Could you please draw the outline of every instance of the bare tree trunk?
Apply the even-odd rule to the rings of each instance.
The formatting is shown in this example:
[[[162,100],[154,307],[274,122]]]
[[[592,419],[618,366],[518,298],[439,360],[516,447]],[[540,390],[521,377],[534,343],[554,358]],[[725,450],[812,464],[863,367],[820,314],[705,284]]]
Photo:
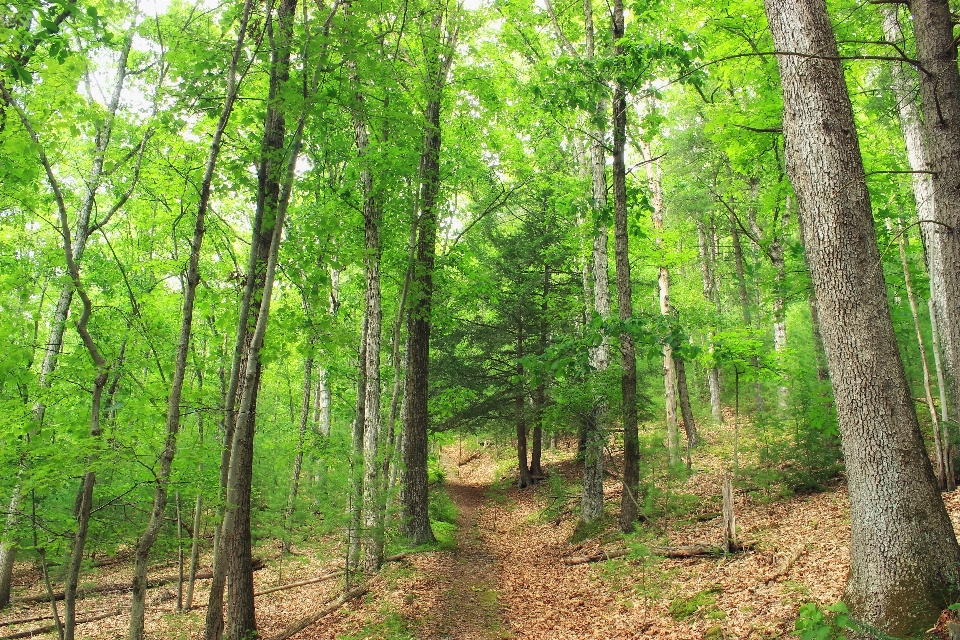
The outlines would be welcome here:
[[[934,439],[936,470],[937,477],[941,489],[948,489],[949,480],[947,470],[947,460],[948,456],[944,444],[941,440],[941,432],[936,408],[932,395],[930,376],[927,360],[926,349],[923,339],[919,317],[918,308],[912,285],[906,250],[905,230],[899,222],[896,229],[899,236],[899,247],[904,276],[905,286],[913,320],[920,354],[926,403],[929,411]]]
[[[662,348],[663,360],[663,372],[667,434],[667,445],[670,465],[676,465],[679,461],[679,442],[677,412],[677,372],[674,360],[672,345],[665,343]],[[655,244],[661,254],[663,250],[663,194],[659,161],[653,158],[648,142],[641,141],[640,147],[645,164],[651,196],[651,213],[653,225],[656,233]],[[670,300],[670,275],[667,267],[660,263],[658,267],[658,280],[660,311],[662,316],[667,317],[673,316]]]
[[[530,470],[533,480],[543,479],[542,459],[544,412],[547,397],[546,390],[546,380],[542,379],[534,390],[532,396],[533,412],[535,423],[533,431],[533,443]],[[541,356],[546,352],[548,338],[548,323],[547,316],[549,309],[548,301],[551,285],[551,265],[544,263],[544,278],[540,314],[540,332],[538,350]]]
[[[765,6],[775,48],[792,54],[777,56],[784,96],[784,129],[788,173],[799,200],[806,251],[815,290],[837,408],[849,486],[851,526],[850,571],[844,599],[855,619],[875,626],[888,635],[901,636],[924,631],[938,618],[958,577],[960,551],[924,447],[892,325],[882,271],[862,267],[881,262],[853,114],[831,24],[824,0],[766,0]]]
[[[713,272],[713,243],[712,234],[705,224],[698,220],[697,225],[699,250],[701,261],[704,297],[716,307],[718,303]],[[720,392],[719,369],[715,364],[711,364],[708,369],[708,379],[711,407],[711,414],[715,422],[720,423],[723,419]],[[713,328],[707,332],[708,353],[713,354],[715,350],[713,339]]]
[[[166,425],[167,434],[156,479],[155,493],[150,519],[144,533],[137,542],[135,564],[131,590],[130,620],[128,634],[128,640],[142,640],[144,632],[145,601],[149,555],[162,527],[171,468],[175,453],[181,417],[181,401],[192,332],[196,291],[200,281],[199,263],[203,238],[206,229],[205,218],[209,205],[214,173],[222,143],[222,138],[231,116],[243,75],[237,77],[239,60],[243,49],[247,21],[252,3],[248,0],[244,6],[238,37],[227,73],[226,97],[219,120],[208,150],[201,187],[184,290],[183,311],[167,408]]]
[[[942,432],[941,437],[945,447],[948,483],[948,487],[956,488],[956,475],[954,469],[953,446],[952,433],[949,427],[950,422],[947,404],[947,396],[946,387],[940,355],[939,335],[932,297],[928,302],[929,315],[931,323],[931,331],[932,347],[934,358],[934,364],[937,376],[938,388],[938,393],[940,401],[940,421]]]
[[[21,490],[21,484],[19,476],[12,491],[9,507],[5,521],[5,538],[0,545],[0,610],[9,603],[12,582],[12,573],[16,552],[16,529],[18,521],[19,505]]]
[[[188,578],[187,589],[185,600],[185,609],[189,611],[192,607],[195,583],[199,560],[199,549],[201,533],[202,497],[202,493],[198,492],[195,507],[193,523],[193,531],[191,551],[191,560]]]
[[[626,90],[620,79],[615,79],[612,104],[613,118],[613,184],[615,236],[615,256],[619,318],[623,322],[633,317],[632,290],[630,279],[629,244],[627,217],[625,150],[627,114]],[[639,443],[637,405],[637,369],[633,337],[625,332],[620,334],[620,348],[623,372],[621,382],[624,440],[624,464],[622,480],[623,488],[619,526],[624,532],[632,531],[639,514],[638,504],[639,480]],[[620,42],[624,34],[623,0],[614,0],[612,22],[612,32],[615,56],[624,56],[623,46]]]
[[[435,541],[429,520],[427,462],[429,355],[433,285],[438,220],[437,205],[440,183],[441,117],[441,99],[455,51],[458,28],[448,20],[445,36],[441,30],[447,6],[442,5],[437,8],[429,27],[430,37],[425,38],[424,55],[426,62],[426,86],[427,96],[424,113],[424,140],[420,163],[420,211],[417,240],[417,251],[411,291],[411,306],[408,315],[408,372],[405,390],[406,418],[404,425],[405,484],[403,493],[404,533],[414,546]]]
[[[946,292],[943,282],[944,278],[941,246],[943,242],[942,232],[933,221],[939,221],[936,200],[947,195],[938,193],[935,188],[933,175],[928,170],[928,156],[921,117],[916,103],[917,79],[915,72],[901,63],[890,65],[893,80],[892,87],[897,100],[898,116],[909,163],[912,170],[911,181],[921,233],[923,239],[930,284],[930,314],[932,326],[936,324],[938,308],[941,314],[950,302],[943,300],[938,305],[933,298],[945,296]],[[940,366],[941,350],[935,338],[933,346],[935,362],[937,366],[942,415],[941,433],[939,438],[942,448],[941,462],[938,466],[938,476],[941,482],[941,487],[951,491],[955,488],[946,415],[949,394],[945,393],[945,387],[942,370]],[[888,42],[902,47],[904,39],[899,19],[897,5],[882,6],[884,39]],[[929,396],[929,374],[924,356],[923,360],[926,389]],[[935,410],[933,424],[937,424]]]
[[[350,500],[348,506],[348,513],[350,520],[348,535],[347,564],[348,573],[357,571],[360,563],[363,517],[363,449],[366,420],[367,366],[367,345],[368,319],[365,311],[361,319],[360,350],[358,359],[357,388],[355,411],[351,441],[350,474]]]
[[[517,385],[515,399],[517,445],[518,465],[518,488],[523,489],[533,484],[528,463],[526,411],[525,410],[526,398],[524,380],[524,368],[522,362],[524,355],[524,325],[522,312],[518,310],[519,315],[517,329],[517,349],[516,354],[517,366]]]
[[[383,560],[383,507],[380,494],[381,483],[380,474],[381,467],[379,446],[381,431],[380,413],[381,395],[380,360],[382,329],[382,316],[380,270],[380,259],[382,252],[379,236],[379,229],[382,219],[382,212],[374,191],[372,169],[365,165],[361,171],[361,183],[364,194],[363,213],[365,233],[366,311],[367,321],[366,344],[366,358],[362,365],[366,368],[365,419],[363,449],[364,476],[363,483],[363,539],[364,573],[369,575],[378,572]],[[368,151],[369,143],[365,123],[359,116],[355,121],[356,142],[361,164]]]
[[[291,553],[291,534],[302,466],[307,426],[309,419],[311,402],[313,359],[312,355],[307,355],[304,360],[304,378],[301,407],[298,429],[298,444],[292,472],[287,504],[284,519],[284,538],[282,542],[281,553],[286,554]],[[316,339],[311,339],[311,350]]]
[[[590,156],[593,216],[591,221],[593,226],[592,269],[592,310],[603,322],[610,318],[611,311],[610,292],[608,270],[608,233],[605,215],[607,204],[606,164],[604,139],[607,114],[607,101],[602,95],[597,101],[593,116],[594,122],[590,145]],[[605,400],[599,397],[584,421],[584,476],[580,520],[585,524],[593,522],[603,513],[603,457],[607,431],[608,409]],[[609,341],[604,334],[600,344],[590,350],[590,364],[594,372],[594,379],[598,380],[609,367],[610,353]],[[583,0],[585,39],[585,58],[593,61],[596,55],[592,5],[593,0]]]
[[[318,374],[317,391],[316,421],[320,435],[329,438],[331,430],[332,408],[332,396],[328,379],[329,373],[326,369],[321,367]],[[337,316],[339,305],[339,278],[340,270],[331,267],[330,271],[331,285],[329,313],[332,318]]]
[[[684,362],[682,358],[674,358],[677,375],[677,386],[680,406],[682,414],[687,443],[688,451],[695,448],[699,445],[699,437],[691,405],[685,370]],[[689,454],[688,456],[688,469],[690,464]]]

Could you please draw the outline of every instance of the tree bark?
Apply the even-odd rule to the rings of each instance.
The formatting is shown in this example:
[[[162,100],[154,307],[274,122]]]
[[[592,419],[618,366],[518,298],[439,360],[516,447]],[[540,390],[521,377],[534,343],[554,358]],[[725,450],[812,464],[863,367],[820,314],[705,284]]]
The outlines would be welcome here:
[[[947,470],[948,451],[941,439],[941,432],[936,408],[932,395],[930,376],[925,346],[921,329],[917,303],[912,284],[906,250],[905,230],[901,224],[897,224],[897,231],[899,238],[899,249],[904,275],[904,282],[916,334],[920,355],[926,404],[930,415],[934,443],[937,478],[941,489],[953,490],[948,486],[949,480]]]
[[[864,267],[881,263],[853,114],[831,24],[823,0],[765,0],[765,7],[776,50],[792,53],[777,56],[784,97],[784,129],[788,172],[800,205],[806,251],[812,277],[835,397],[848,479],[851,519],[850,572],[844,598],[854,618],[892,635],[905,635],[928,628],[946,605],[950,586],[957,582],[960,551],[925,451],[893,329],[881,270]]]
[[[417,238],[417,249],[411,292],[411,304],[408,316],[408,370],[405,390],[404,455],[405,470],[404,505],[404,533],[415,546],[435,541],[430,524],[428,511],[427,468],[429,358],[434,271],[438,225],[437,203],[440,185],[441,113],[443,93],[455,51],[457,28],[448,23],[446,37],[442,36],[441,27],[446,7],[438,6],[430,27],[431,37],[425,39],[424,54],[426,62],[427,96],[424,113],[424,140],[420,163],[420,211]]]
[[[617,280],[618,314],[621,321],[628,321],[633,317],[632,290],[630,279],[629,240],[627,221],[625,149],[627,113],[626,89],[618,77],[614,82],[612,107],[613,115],[613,180],[616,276]],[[622,373],[621,384],[624,439],[624,464],[622,480],[623,487],[619,525],[622,531],[632,531],[639,514],[638,500],[639,482],[639,443],[637,405],[637,365],[633,338],[627,331],[620,334],[620,349],[622,361]],[[612,23],[615,56],[623,56],[624,50],[620,41],[624,35],[623,0],[614,0]]]
[[[704,298],[716,308],[719,304],[716,294],[716,290],[713,269],[714,262],[712,233],[703,222],[698,220],[697,224],[699,253],[700,253],[703,284]],[[708,371],[708,379],[712,417],[715,422],[720,423],[723,419],[720,392],[719,369],[715,364],[710,364]],[[707,332],[708,353],[713,354],[715,350],[713,339],[713,328]]]
[[[202,494],[198,492],[195,507],[193,525],[191,553],[191,560],[188,578],[187,589],[185,600],[185,608],[189,611],[192,607],[195,583],[199,561],[199,550],[201,534]]]
[[[679,442],[677,412],[677,370],[674,359],[672,345],[665,343],[662,348],[663,360],[662,372],[664,381],[668,455],[670,464],[675,466],[679,461]],[[663,214],[664,204],[659,161],[654,159],[648,143],[641,141],[640,146],[645,164],[651,196],[650,200],[652,221],[656,236],[654,241],[660,255],[663,253],[663,239],[662,235],[664,227]],[[661,315],[666,318],[673,317],[673,312],[670,300],[670,274],[668,268],[661,262],[658,266],[658,287],[660,310]]]
[[[518,488],[523,489],[533,485],[528,460],[526,408],[526,398],[524,380],[524,368],[522,362],[524,355],[524,324],[522,314],[518,317],[517,334],[517,349],[516,353],[517,385],[514,401],[516,417],[517,452],[518,460]]]
[[[592,277],[592,300],[588,300],[593,310],[588,309],[588,316],[595,314],[602,322],[609,319],[611,311],[608,265],[607,195],[605,147],[604,143],[607,114],[607,99],[601,95],[597,100],[593,116],[593,127],[590,145],[590,160],[592,219],[592,267],[588,267]],[[586,416],[583,426],[583,443],[584,475],[580,519],[583,524],[591,523],[603,514],[603,457],[607,431],[608,409],[606,401],[599,396]],[[600,343],[591,349],[589,356],[595,390],[599,391],[601,379],[609,366],[609,342],[605,332]],[[585,58],[592,61],[595,57],[595,38],[591,0],[584,0]]]
[[[12,491],[9,507],[5,521],[5,538],[0,544],[0,610],[9,603],[12,583],[12,575],[16,552],[16,530],[18,519],[21,484],[19,476]]]
[[[284,538],[282,542],[281,552],[285,554],[291,553],[291,535],[304,453],[306,432],[310,414],[311,394],[313,383],[312,379],[313,361],[312,355],[307,355],[304,360],[304,381],[302,391],[302,398],[298,429],[298,438],[297,451],[294,461],[287,504],[284,517]],[[311,350],[316,339],[311,339]]]

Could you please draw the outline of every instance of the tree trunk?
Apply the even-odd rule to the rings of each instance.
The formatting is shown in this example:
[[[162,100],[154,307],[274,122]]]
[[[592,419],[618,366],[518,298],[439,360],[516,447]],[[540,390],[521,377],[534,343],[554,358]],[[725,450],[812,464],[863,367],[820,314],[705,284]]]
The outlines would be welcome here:
[[[677,387],[679,399],[679,404],[681,409],[686,437],[688,450],[696,448],[699,444],[699,437],[690,401],[684,362],[682,358],[674,358],[677,376]]]
[[[662,348],[663,360],[663,378],[664,382],[668,456],[671,465],[676,465],[679,461],[679,444],[677,410],[677,369],[674,361],[672,345],[665,343]],[[650,200],[652,220],[656,235],[655,242],[659,254],[663,255],[663,193],[658,160],[654,159],[648,143],[641,141],[640,146],[645,164],[651,196]],[[670,276],[668,268],[662,262],[658,267],[658,284],[660,312],[663,317],[668,318],[674,316],[670,301]]]
[[[312,355],[307,355],[304,360],[304,378],[301,407],[298,428],[298,444],[291,477],[290,487],[284,520],[284,538],[282,542],[281,553],[286,554],[291,553],[291,535],[303,459],[307,426],[309,420],[311,399],[313,360]],[[316,341],[312,337],[310,346],[311,350]]]
[[[957,582],[960,551],[925,451],[893,329],[881,270],[863,267],[881,263],[852,110],[832,28],[823,0],[766,0],[765,6],[776,50],[792,53],[778,56],[785,104],[783,122],[789,175],[797,194],[804,225],[804,238],[836,401],[848,480],[851,519],[850,572],[844,599],[854,618],[892,635],[906,635],[929,628],[946,605],[950,587]]]
[[[713,240],[711,231],[703,222],[698,220],[697,224],[699,253],[700,253],[703,282],[704,298],[716,307],[718,306],[715,283],[713,272]],[[715,422],[720,423],[723,419],[720,393],[719,368],[714,364],[710,364],[708,371],[708,379],[712,417]],[[713,339],[713,328],[708,331],[707,339],[708,345],[708,352],[712,355],[715,350]]]
[[[535,480],[544,478],[541,457],[542,459],[544,413],[547,397],[546,388],[546,378],[539,382],[532,395],[535,424],[533,432],[533,443],[530,470],[532,478]],[[548,300],[551,284],[551,269],[549,264],[544,264],[544,278],[540,314],[540,331],[538,351],[541,357],[545,353],[547,346],[549,324],[547,318],[549,307]]]
[[[517,335],[517,349],[516,353],[517,363],[517,385],[515,399],[516,424],[518,467],[518,488],[523,489],[533,485],[528,464],[526,406],[526,398],[524,380],[524,368],[522,362],[524,355],[524,324],[522,315],[518,318]]]
[[[613,116],[613,184],[615,239],[615,256],[618,304],[618,313],[621,321],[629,321],[633,316],[632,293],[630,278],[629,243],[627,216],[625,150],[627,114],[626,90],[620,79],[615,79],[612,104]],[[623,487],[619,527],[626,532],[632,531],[639,514],[638,500],[639,480],[639,443],[637,405],[637,367],[633,337],[625,332],[620,334],[620,348],[623,372],[621,382],[624,440],[624,466],[622,480]],[[623,45],[619,43],[624,34],[623,0],[614,0],[612,26],[615,56],[624,56]]]
[[[921,108],[927,144],[927,169],[932,171],[933,215],[929,218],[920,216],[920,228],[925,247],[932,299],[940,338],[941,357],[946,379],[947,405],[954,416],[960,415],[960,192],[956,187],[960,182],[960,71],[957,64],[957,44],[953,32],[954,20],[947,0],[917,0],[909,5],[913,18],[917,56],[923,71],[920,75]]]
[[[591,220],[593,232],[592,253],[592,310],[603,322],[610,318],[611,310],[608,264],[607,195],[605,146],[604,142],[607,113],[607,100],[601,96],[597,101],[593,116],[593,128],[590,146],[590,156],[592,199],[592,213]],[[603,459],[607,428],[608,408],[604,399],[598,397],[595,404],[588,413],[583,425],[584,463],[584,477],[581,501],[581,522],[585,524],[594,521],[603,513]],[[599,344],[591,349],[589,354],[595,388],[599,392],[599,382],[609,365],[609,342],[605,334]],[[592,61],[595,57],[594,27],[592,13],[592,0],[584,0],[585,57]]]
[[[209,204],[215,168],[219,157],[223,135],[228,124],[238,93],[237,67],[243,47],[247,21],[252,3],[248,1],[244,5],[239,34],[227,73],[226,97],[219,120],[208,150],[201,187],[184,290],[183,313],[175,358],[174,371],[167,405],[166,428],[167,434],[164,449],[161,455],[150,519],[144,533],[137,542],[135,564],[131,590],[130,620],[128,632],[128,640],[142,640],[144,633],[145,601],[149,555],[162,527],[170,474],[175,453],[181,417],[181,401],[192,332],[196,291],[200,281],[199,263],[203,238],[206,229],[205,218]]]
[[[5,538],[0,545],[0,610],[9,603],[12,581],[13,568],[16,552],[16,530],[18,519],[21,485],[20,478],[18,477],[12,492],[6,519]]]
[[[437,201],[440,187],[441,102],[455,51],[457,28],[448,22],[445,37],[441,30],[446,7],[439,6],[430,26],[431,37],[423,39],[426,64],[427,96],[424,113],[424,140],[420,163],[420,212],[417,239],[417,249],[411,292],[412,302],[408,316],[408,371],[405,392],[406,413],[404,425],[404,461],[405,465],[404,510],[405,535],[414,546],[435,541],[429,521],[427,475],[429,357],[434,268],[438,225]]]
[[[360,562],[361,544],[361,530],[363,519],[363,449],[366,420],[367,367],[366,369],[368,319],[365,312],[361,320],[360,351],[358,359],[357,392],[351,442],[350,475],[348,513],[350,520],[348,535],[347,572],[357,571]]]
[[[372,575],[379,570],[383,560],[383,507],[380,496],[380,456],[379,445],[381,433],[380,412],[381,395],[380,362],[382,327],[382,316],[380,270],[381,249],[379,235],[382,218],[382,212],[374,191],[372,168],[363,165],[361,172],[361,183],[364,197],[363,208],[365,247],[364,259],[366,279],[365,312],[367,319],[366,346],[366,357],[362,365],[366,371],[363,454],[363,538],[364,574]],[[365,162],[369,144],[365,121],[359,117],[355,121],[356,142],[360,163]],[[358,93],[358,99],[362,100],[362,95]]]
[[[912,316],[920,355],[926,404],[931,418],[931,423],[934,442],[937,478],[941,489],[948,489],[949,480],[947,470],[948,454],[945,445],[941,440],[941,432],[936,408],[932,395],[930,376],[925,346],[921,329],[917,303],[912,284],[906,250],[905,230],[901,224],[897,224],[897,231],[899,238],[899,249],[904,275],[905,287]]]
[[[317,391],[316,395],[315,420],[320,435],[326,438],[330,436],[332,413],[332,396],[328,379],[329,373],[327,369],[320,367],[318,374]],[[331,286],[330,295],[329,314],[331,318],[336,318],[339,307],[339,278],[340,270],[331,267],[330,272]]]
[[[185,609],[189,611],[192,607],[195,583],[199,561],[199,550],[201,535],[202,493],[198,493],[195,508],[193,523],[193,530],[191,552],[191,559],[185,601]]]

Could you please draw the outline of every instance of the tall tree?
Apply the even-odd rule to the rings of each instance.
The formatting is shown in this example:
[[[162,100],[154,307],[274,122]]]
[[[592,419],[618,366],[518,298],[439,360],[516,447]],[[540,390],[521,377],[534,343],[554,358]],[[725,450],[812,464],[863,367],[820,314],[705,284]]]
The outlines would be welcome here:
[[[836,400],[847,472],[851,514],[850,573],[844,597],[854,617],[893,635],[903,635],[926,629],[940,614],[960,566],[960,551],[923,444],[912,399],[896,342],[881,271],[863,266],[879,264],[880,257],[853,114],[830,20],[823,0],[766,0],[765,7],[776,50],[784,100],[783,121],[789,176],[797,194],[804,228],[804,238]]]
[[[424,88],[426,93],[424,112],[424,136],[419,171],[420,186],[416,257],[414,262],[410,306],[407,319],[408,333],[408,366],[405,393],[405,413],[403,457],[406,469],[406,480],[403,493],[404,505],[405,534],[415,545],[434,541],[429,519],[427,497],[427,459],[429,360],[432,306],[433,302],[433,275],[436,253],[439,196],[440,192],[441,112],[444,91],[453,60],[458,32],[456,11],[445,1],[435,7],[430,24],[425,26],[421,34],[425,64]]]

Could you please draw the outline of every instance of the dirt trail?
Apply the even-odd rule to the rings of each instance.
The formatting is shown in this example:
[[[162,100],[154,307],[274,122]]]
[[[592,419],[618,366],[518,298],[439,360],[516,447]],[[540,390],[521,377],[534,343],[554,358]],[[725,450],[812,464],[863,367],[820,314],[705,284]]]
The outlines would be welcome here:
[[[480,526],[478,512],[482,511],[487,486],[475,484],[463,484],[455,482],[447,486],[448,493],[459,508],[457,550],[449,555],[442,575],[438,577],[443,594],[437,617],[423,638],[432,639],[483,640],[503,638],[497,587],[497,556],[489,546],[489,537]]]

